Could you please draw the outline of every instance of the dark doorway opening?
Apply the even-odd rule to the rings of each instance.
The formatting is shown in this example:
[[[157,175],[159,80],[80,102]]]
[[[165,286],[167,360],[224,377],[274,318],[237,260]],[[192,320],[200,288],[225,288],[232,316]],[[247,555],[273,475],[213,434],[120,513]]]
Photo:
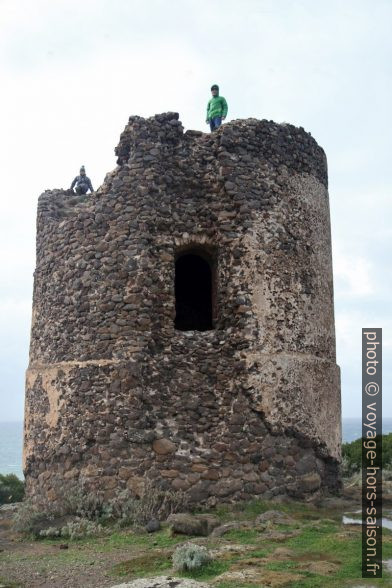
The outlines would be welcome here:
[[[175,328],[182,331],[193,330],[204,331],[213,329],[213,320],[212,313],[213,283],[211,266],[208,261],[199,255],[192,253],[187,253],[182,255],[177,259],[175,267],[175,291],[176,309]]]

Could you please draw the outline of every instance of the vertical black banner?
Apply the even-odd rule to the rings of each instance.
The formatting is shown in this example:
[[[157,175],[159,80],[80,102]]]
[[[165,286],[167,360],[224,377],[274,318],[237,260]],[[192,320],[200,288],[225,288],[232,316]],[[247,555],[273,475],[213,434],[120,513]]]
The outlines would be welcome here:
[[[362,523],[362,578],[382,578],[382,572],[382,328],[363,328],[362,333]]]

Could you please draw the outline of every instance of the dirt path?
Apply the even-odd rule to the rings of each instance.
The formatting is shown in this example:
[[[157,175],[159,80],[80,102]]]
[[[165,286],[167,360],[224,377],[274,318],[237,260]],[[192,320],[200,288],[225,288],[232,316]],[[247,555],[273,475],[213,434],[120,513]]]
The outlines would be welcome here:
[[[51,544],[38,541],[22,541],[20,536],[13,532],[11,526],[12,512],[0,511],[0,586],[31,588],[43,587],[48,588],[104,588],[112,586],[118,583],[115,577],[109,575],[110,571],[114,565],[128,560],[141,552],[140,548],[134,547],[127,549],[114,549],[107,553],[101,552],[87,545],[69,544],[67,549],[60,548],[61,543]]]

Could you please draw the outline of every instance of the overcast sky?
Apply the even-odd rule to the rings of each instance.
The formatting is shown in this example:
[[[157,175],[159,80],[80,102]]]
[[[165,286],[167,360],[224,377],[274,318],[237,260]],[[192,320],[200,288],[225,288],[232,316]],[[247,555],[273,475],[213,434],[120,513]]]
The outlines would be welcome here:
[[[361,416],[361,327],[384,327],[384,416],[392,417],[391,376],[392,324],[389,299],[391,290],[391,180],[392,126],[391,122],[392,0],[295,0],[76,0],[0,0],[0,159],[1,163],[0,296],[0,420],[19,420],[23,419],[24,375],[28,362],[33,276],[35,261],[35,223],[37,198],[44,189],[67,187],[83,163],[96,188],[101,184],[106,173],[115,167],[114,148],[130,114],[148,116],[169,110],[179,112],[185,128],[205,130],[205,108],[211,83],[218,83],[230,106],[228,119],[258,117],[305,127],[325,150],[328,157],[332,224],[337,352],[342,374],[343,417]]]

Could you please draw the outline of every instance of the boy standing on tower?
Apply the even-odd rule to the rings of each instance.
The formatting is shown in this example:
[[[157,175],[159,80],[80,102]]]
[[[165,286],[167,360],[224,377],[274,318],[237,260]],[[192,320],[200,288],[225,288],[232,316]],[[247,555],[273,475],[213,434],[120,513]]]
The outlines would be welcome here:
[[[215,84],[211,87],[212,98],[209,101],[207,107],[207,112],[206,123],[210,125],[211,132],[220,127],[222,122],[227,116],[228,106],[226,101],[224,97],[219,96],[219,86]]]

